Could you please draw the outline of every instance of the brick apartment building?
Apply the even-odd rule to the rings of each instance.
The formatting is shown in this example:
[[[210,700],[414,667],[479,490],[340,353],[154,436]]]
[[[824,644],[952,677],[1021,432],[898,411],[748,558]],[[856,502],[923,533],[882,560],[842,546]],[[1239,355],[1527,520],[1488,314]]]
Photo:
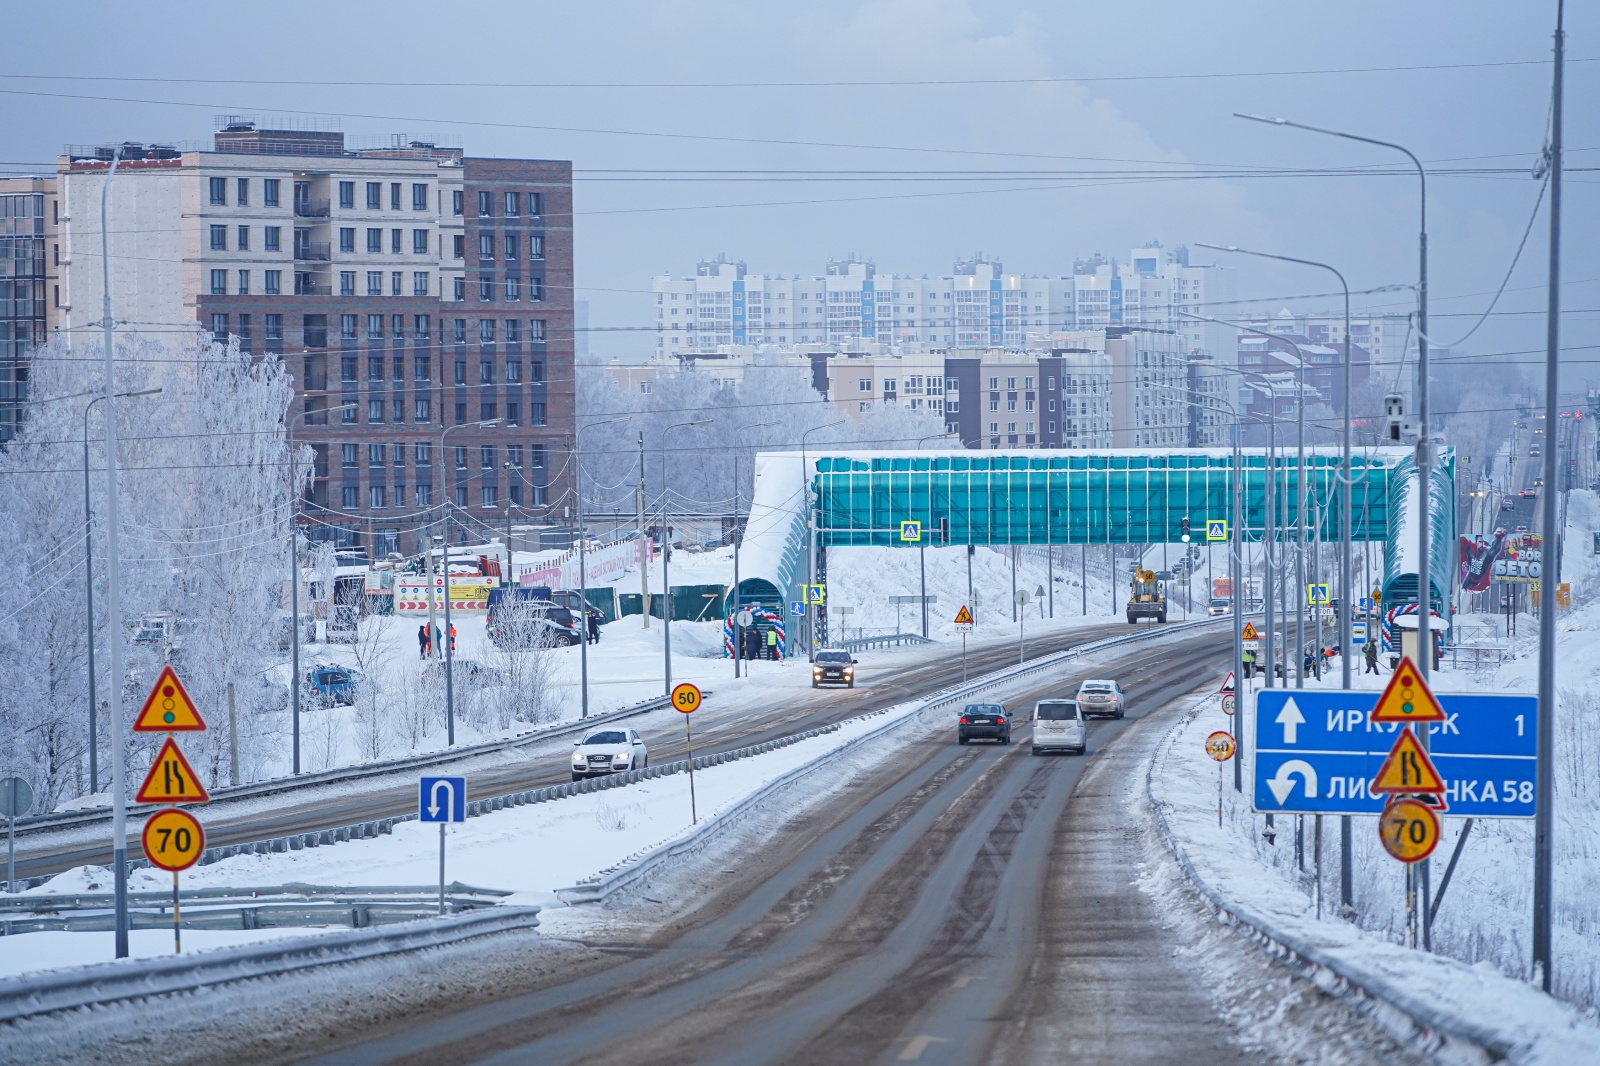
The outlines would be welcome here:
[[[414,552],[448,510],[456,541],[478,541],[513,518],[536,521],[565,503],[565,448],[572,438],[574,377],[571,165],[566,161],[470,158],[460,150],[419,142],[351,149],[338,131],[260,129],[248,121],[228,121],[207,150],[124,144],[110,195],[112,283],[120,328],[161,332],[197,326],[252,351],[281,353],[296,385],[293,436],[316,450],[314,476],[299,512],[309,537],[386,551]],[[100,195],[113,150],[97,149],[64,154],[49,192],[60,201],[60,279],[52,298],[52,323],[69,337],[91,337],[101,309]]]

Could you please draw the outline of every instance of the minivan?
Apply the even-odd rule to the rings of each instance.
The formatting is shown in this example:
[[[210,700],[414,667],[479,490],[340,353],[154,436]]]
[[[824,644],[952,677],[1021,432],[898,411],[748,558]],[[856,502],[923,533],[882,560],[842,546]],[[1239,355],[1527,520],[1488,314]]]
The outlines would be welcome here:
[[[1053,749],[1064,749],[1080,754],[1086,753],[1086,725],[1077,701],[1070,698],[1040,700],[1036,705],[1033,717],[1033,731],[1030,752],[1036,756]]]

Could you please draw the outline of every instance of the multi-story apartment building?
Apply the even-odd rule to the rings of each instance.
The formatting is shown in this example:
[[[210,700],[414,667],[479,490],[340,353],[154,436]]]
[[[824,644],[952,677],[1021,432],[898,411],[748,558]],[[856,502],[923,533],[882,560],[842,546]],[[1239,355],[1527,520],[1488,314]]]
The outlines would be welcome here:
[[[57,274],[60,258],[59,227],[60,210],[54,177],[0,178],[0,443],[10,439],[17,433],[29,395],[29,356],[35,346],[43,342],[55,322],[59,293]]]
[[[1150,245],[1134,249],[1125,265],[1099,257],[1075,263],[1073,273],[1054,277],[1005,273],[1002,264],[979,257],[957,261],[951,274],[937,278],[879,275],[872,263],[853,258],[829,263],[823,275],[814,277],[750,276],[745,263],[724,257],[699,263],[695,277],[678,279],[665,275],[655,278],[657,355],[666,357],[711,356],[730,345],[823,345],[834,350],[856,350],[873,343],[906,350],[965,348],[1039,349],[1050,345],[1053,334],[1075,330],[1142,327],[1177,331],[1186,348],[1232,361],[1233,329],[1204,319],[1227,317],[1211,304],[1232,300],[1232,275],[1218,266],[1191,264],[1186,250]]]
[[[1417,335],[1410,325],[1410,315],[1403,313],[1352,314],[1350,321],[1350,341],[1360,350],[1366,352],[1371,366],[1394,365],[1404,360],[1417,343]],[[1344,342],[1344,319],[1342,314],[1296,314],[1285,308],[1273,315],[1256,315],[1239,320],[1243,325],[1273,333],[1296,336],[1319,344],[1339,346]]]
[[[458,149],[417,142],[351,150],[339,132],[264,130],[241,120],[217,132],[211,151],[125,145],[109,195],[113,290],[117,320],[138,331],[198,326],[249,351],[281,354],[295,379],[295,438],[313,444],[317,457],[302,516],[312,537],[368,543],[375,553],[414,550],[449,503],[457,538],[478,539],[513,513],[537,518],[565,492],[559,448],[571,441],[574,381],[570,162],[472,158]],[[63,208],[60,326],[72,338],[101,314],[100,201],[112,151],[92,150],[64,155],[56,176]]]
[[[1110,446],[1119,448],[1188,447],[1195,443],[1190,434],[1191,393],[1188,356],[1177,332],[1113,327],[1104,330],[1078,331],[1067,334],[1075,348],[1104,352],[1110,368]]]

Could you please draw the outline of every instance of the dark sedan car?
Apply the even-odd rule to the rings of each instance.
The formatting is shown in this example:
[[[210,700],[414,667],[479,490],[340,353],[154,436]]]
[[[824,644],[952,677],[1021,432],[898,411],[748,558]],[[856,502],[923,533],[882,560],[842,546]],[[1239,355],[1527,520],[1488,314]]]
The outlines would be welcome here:
[[[848,650],[826,649],[817,652],[813,666],[813,688],[823,685],[842,685],[850,688],[854,687],[856,661]]]
[[[1000,744],[1009,744],[1011,736],[1011,715],[1001,703],[974,703],[964,706],[960,716],[958,726],[958,743],[964,745],[975,739],[992,740]]]

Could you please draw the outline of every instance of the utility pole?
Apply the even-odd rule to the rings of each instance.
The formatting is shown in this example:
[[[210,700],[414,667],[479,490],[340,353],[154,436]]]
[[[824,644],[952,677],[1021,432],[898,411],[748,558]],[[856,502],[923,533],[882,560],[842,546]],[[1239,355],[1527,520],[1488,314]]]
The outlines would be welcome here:
[[[1537,758],[1535,790],[1535,840],[1533,959],[1535,975],[1544,991],[1551,992],[1553,961],[1553,874],[1554,782],[1556,595],[1562,545],[1556,525],[1557,449],[1553,446],[1558,427],[1560,276],[1560,221],[1563,159],[1564,1],[1558,0],[1557,24],[1554,36],[1554,64],[1549,155],[1550,187],[1550,220],[1545,401],[1546,439],[1543,458],[1545,488],[1541,498],[1547,575],[1540,600],[1540,626]]]
[[[645,630],[649,630],[650,606],[649,573],[650,555],[646,541],[644,500],[645,496],[645,468],[644,433],[641,429],[638,434],[639,458],[639,479],[636,490],[637,523],[639,551],[642,611],[642,625]]]

